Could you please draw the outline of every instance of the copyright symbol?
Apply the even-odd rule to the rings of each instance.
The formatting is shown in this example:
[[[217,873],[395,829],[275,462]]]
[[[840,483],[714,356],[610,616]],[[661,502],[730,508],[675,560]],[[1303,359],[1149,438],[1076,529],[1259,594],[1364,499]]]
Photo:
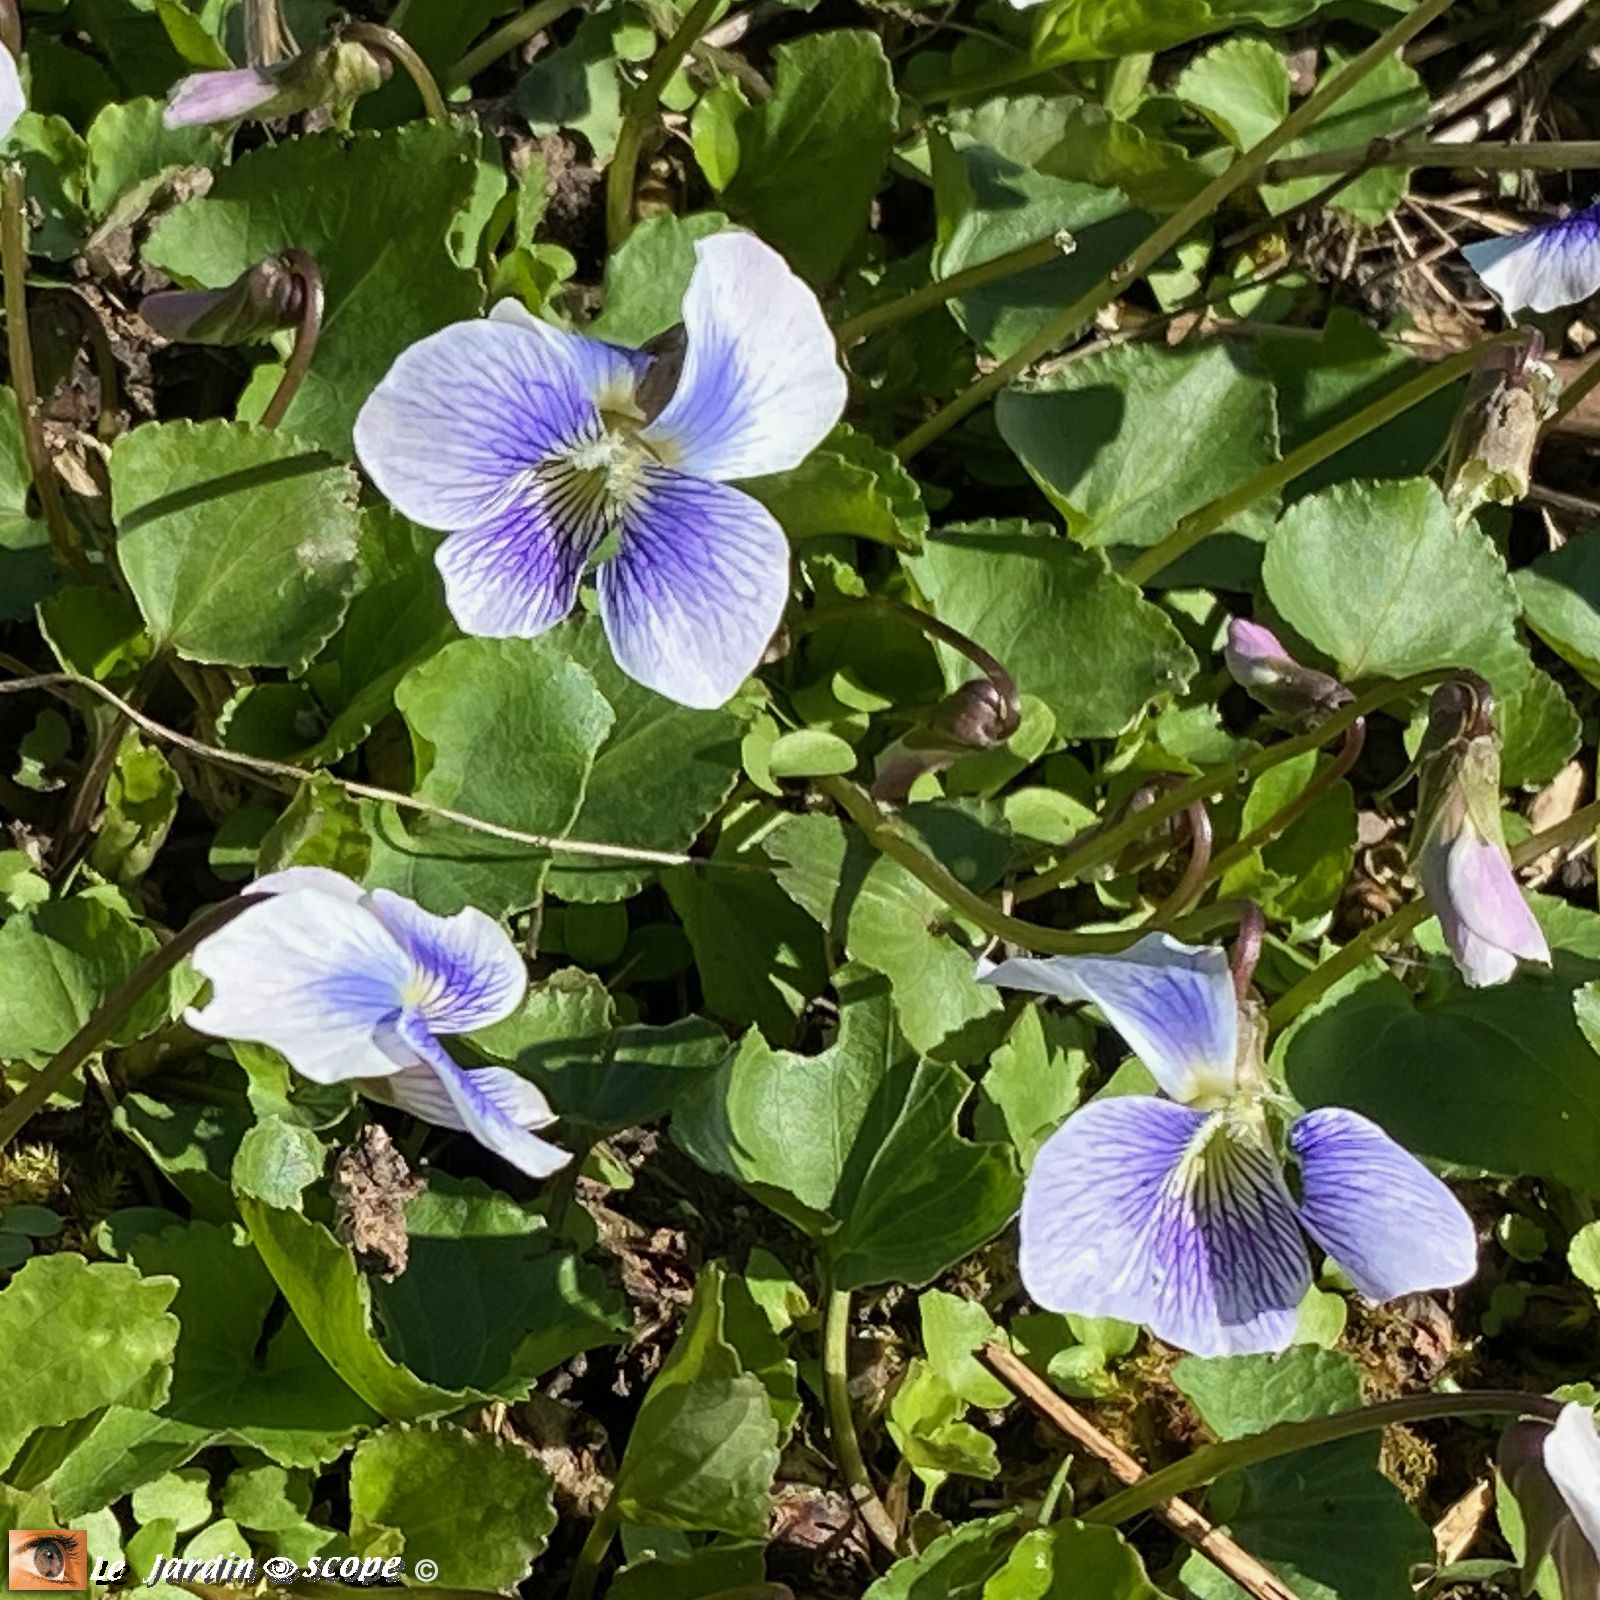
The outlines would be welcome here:
[[[423,1582],[431,1582],[438,1576],[438,1567],[436,1562],[426,1559],[415,1561],[413,1568],[413,1574],[415,1578]]]
[[[297,1569],[295,1562],[285,1557],[275,1556],[266,1559],[263,1563],[263,1571],[266,1577],[273,1582],[282,1583],[292,1582],[296,1575]]]

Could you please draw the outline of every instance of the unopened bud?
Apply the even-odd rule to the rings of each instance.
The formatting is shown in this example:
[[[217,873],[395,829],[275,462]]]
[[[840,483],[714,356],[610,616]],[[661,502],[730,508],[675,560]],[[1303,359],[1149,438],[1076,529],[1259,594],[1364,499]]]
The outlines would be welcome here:
[[[1540,358],[1543,341],[1537,330],[1528,330],[1521,344],[1489,346],[1473,374],[1454,434],[1445,476],[1447,500],[1458,519],[1465,520],[1485,503],[1512,504],[1525,497],[1531,485],[1532,464],[1541,428],[1556,408],[1559,386],[1554,370]]]
[[[1010,693],[986,677],[967,681],[935,707],[925,724],[891,743],[877,756],[872,793],[879,800],[899,801],[905,799],[917,777],[944,770],[964,754],[1002,744],[1015,733],[1020,723],[1020,711],[1014,690]]]
[[[157,333],[170,340],[196,344],[235,345],[259,341],[276,331],[298,325],[304,312],[306,288],[303,278],[292,266],[276,255],[258,262],[226,288],[214,290],[164,290],[146,296],[140,307],[140,316]]]
[[[368,49],[354,41],[339,41],[308,51],[280,64],[192,74],[178,81],[170,92],[162,120],[167,129],[244,120],[271,120],[326,105],[338,113],[385,82],[386,69]]]
[[[1231,677],[1272,713],[1287,722],[1318,722],[1354,698],[1350,691],[1334,677],[1298,663],[1269,629],[1254,622],[1234,618],[1229,624],[1224,656]]]

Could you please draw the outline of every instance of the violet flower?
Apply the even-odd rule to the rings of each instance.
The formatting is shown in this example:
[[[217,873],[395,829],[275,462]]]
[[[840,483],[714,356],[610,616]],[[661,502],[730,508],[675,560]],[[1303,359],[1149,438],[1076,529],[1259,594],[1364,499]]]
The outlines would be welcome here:
[[[1524,1575],[1529,1588],[1547,1558],[1554,1563],[1563,1600],[1593,1600],[1600,1595],[1600,1431],[1589,1408],[1575,1402],[1564,1406],[1555,1424],[1532,1420],[1517,1422],[1503,1434],[1498,1458],[1501,1473],[1521,1508],[1524,1527]]]
[[[6,138],[27,108],[18,60],[7,49],[0,45],[0,139]]]
[[[1354,698],[1349,690],[1334,677],[1298,663],[1269,629],[1251,620],[1230,619],[1224,653],[1225,663],[1232,678],[1273,714],[1291,721],[1315,721],[1325,717]]]
[[[1476,1237],[1471,1219],[1446,1186],[1373,1122],[1349,1110],[1323,1107],[1291,1121],[1285,1142],[1299,1172],[1298,1199],[1287,1184],[1268,1097],[1257,1083],[1253,1026],[1241,1053],[1239,1009],[1224,953],[1153,933],[1118,955],[1008,960],[979,971],[983,982],[1094,1003],[1154,1075],[1168,1098],[1133,1095],[1097,1099],[1073,1114],[1039,1151],[1025,1185],[1021,1214],[1021,1274],[1027,1292],[1045,1310],[1139,1322],[1171,1344],[1203,1356],[1280,1351],[1294,1340],[1298,1306],[1313,1283],[1305,1233],[1333,1258],[1363,1296],[1374,1302],[1465,1282],[1476,1271]]]
[[[1600,202],[1518,233],[1465,246],[1462,255],[1508,312],[1526,309],[1544,313],[1581,302],[1600,289]]]
[[[361,96],[381,86],[385,77],[384,65],[361,43],[338,40],[274,64],[193,73],[179,80],[169,92],[162,122],[167,129],[241,121],[245,119],[270,120],[327,105],[339,116]]]
[[[198,945],[191,961],[213,987],[209,1004],[186,1014],[191,1026],[214,1036],[268,1045],[282,1054],[297,1072],[317,1083],[353,1081],[360,1090],[439,1126],[466,1133],[528,1175],[543,1178],[566,1163],[569,1154],[532,1134],[555,1119],[537,1087],[501,1066],[463,1069],[449,1056],[439,1036],[470,1032],[500,1021],[518,1007],[528,983],[523,960],[501,925],[471,907],[451,917],[435,916],[385,889],[367,893],[347,878],[323,868],[294,868],[259,879],[247,892],[260,900]]]
[[[683,305],[686,345],[682,368],[663,406],[657,396],[673,377],[668,361],[553,328],[505,300],[484,320],[454,324],[406,349],[368,399],[355,424],[356,453],[382,492],[412,521],[450,534],[436,553],[450,611],[467,634],[528,638],[551,628],[572,610],[586,565],[598,557],[599,610],[614,654],[626,673],[671,699],[697,708],[722,705],[758,664],[781,618],[789,588],[789,551],[783,531],[762,504],[725,483],[797,466],[836,423],[847,395],[832,336],[815,296],[772,249],[747,233],[729,231],[701,240]]]
[[[1500,802],[1500,754],[1490,717],[1487,691],[1452,682],[1435,691],[1422,755],[1419,803],[1411,848],[1414,868],[1443,931],[1456,965],[1469,987],[1488,987],[1510,981],[1520,960],[1550,965],[1550,949],[1515,877],[1505,845]]]

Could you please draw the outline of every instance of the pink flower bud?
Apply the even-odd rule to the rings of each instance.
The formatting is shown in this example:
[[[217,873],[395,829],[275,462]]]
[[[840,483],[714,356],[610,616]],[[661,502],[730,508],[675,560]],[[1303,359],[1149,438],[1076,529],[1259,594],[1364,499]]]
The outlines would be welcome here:
[[[140,316],[152,329],[171,341],[231,346],[261,340],[274,331],[298,325],[305,307],[305,284],[297,271],[277,256],[257,263],[226,288],[211,290],[161,290],[146,296],[140,306]]]
[[[1555,1425],[1529,1419],[1515,1423],[1502,1435],[1497,1463],[1504,1482],[1517,1501],[1524,1525],[1524,1569],[1529,1583],[1548,1557],[1554,1563],[1563,1600],[1589,1600],[1600,1591],[1600,1433],[1588,1408],[1575,1403],[1565,1406]]]
[[[1299,665],[1270,630],[1250,620],[1232,619],[1229,624],[1224,656],[1230,675],[1273,714],[1288,721],[1315,722],[1325,717],[1353,698],[1350,691],[1330,675]]]

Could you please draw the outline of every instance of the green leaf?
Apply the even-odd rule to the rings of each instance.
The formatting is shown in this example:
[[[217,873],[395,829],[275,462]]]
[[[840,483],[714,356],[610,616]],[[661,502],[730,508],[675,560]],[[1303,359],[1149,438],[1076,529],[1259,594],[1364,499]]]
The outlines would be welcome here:
[[[931,1491],[952,1474],[990,1480],[999,1475],[999,1461],[994,1440],[963,1419],[968,1403],[952,1391],[928,1363],[914,1357],[891,1401],[886,1419],[889,1432],[904,1459]]]
[[[1124,344],[1067,365],[1038,384],[1003,391],[996,402],[996,422],[1002,435],[1061,514],[1074,537],[1089,545],[1149,547],[1170,534],[1182,517],[1237,488],[1278,457],[1275,395],[1270,381],[1242,365],[1236,352],[1219,343],[1175,351],[1148,344]],[[1277,507],[1261,501],[1229,525],[1233,530],[1264,538]],[[1159,473],[1149,469],[1155,458],[1166,463]]]
[[[438,1582],[453,1588],[510,1591],[527,1576],[556,1525],[549,1473],[515,1442],[450,1426],[427,1428],[389,1428],[362,1442],[355,1451],[350,1474],[351,1542],[358,1554],[405,1555],[410,1566],[423,1557],[438,1564]]]
[[[312,1485],[308,1474],[268,1463],[254,1466],[241,1466],[231,1472],[223,1485],[219,1503],[222,1514],[240,1526],[254,1531],[283,1532],[299,1527],[309,1515],[312,1499]]]
[[[620,1341],[631,1327],[624,1304],[599,1273],[551,1236],[544,1218],[475,1180],[457,1181],[435,1171],[426,1192],[410,1199],[405,1210],[410,1252],[407,1267],[392,1282],[374,1281],[375,1306],[388,1335],[388,1347],[417,1374],[444,1388],[479,1390],[510,1399],[522,1398],[540,1377],[582,1350]]]
[[[1116,1529],[1066,1519],[1022,1535],[1003,1567],[984,1588],[984,1600],[1099,1600],[1163,1600],[1146,1575],[1142,1562]]]
[[[622,120],[622,78],[612,36],[617,25],[615,15],[587,15],[566,44],[542,55],[522,77],[514,101],[536,136],[544,137],[563,129],[579,132],[590,146],[597,164],[607,163],[615,147]]]
[[[1271,133],[1289,112],[1290,77],[1281,49],[1264,39],[1245,36],[1224,41],[1196,57],[1177,79],[1173,91],[1177,97],[1203,113],[1238,151],[1247,150]]]
[[[718,79],[696,102],[691,118],[691,142],[696,160],[712,189],[719,192],[727,188],[736,176],[741,158],[738,130],[739,121],[750,110],[750,103],[736,78],[730,76]]]
[[[1581,1227],[1573,1237],[1569,1246],[1567,1260],[1573,1275],[1590,1289],[1600,1293],[1600,1222],[1590,1222]]]
[[[564,635],[573,659],[586,669],[612,709],[614,720],[595,758],[581,808],[569,831],[577,837],[670,851],[687,851],[730,795],[740,771],[739,745],[747,720],[736,708],[697,710],[674,703],[631,679],[617,664],[597,618],[590,617]],[[636,893],[657,874],[653,866],[566,856],[551,868],[548,890],[570,902],[618,901]]]
[[[0,388],[0,621],[18,621],[28,617],[37,602],[55,590],[60,573],[50,551],[47,528],[29,509],[32,484],[15,396],[10,388]]]
[[[1513,576],[1528,626],[1592,685],[1600,686],[1600,553],[1582,538],[1571,540],[1541,556]]]
[[[165,1090],[159,1097],[142,1091],[127,1092],[115,1111],[115,1125],[142,1149],[202,1219],[217,1222],[232,1222],[235,1215],[228,1178],[233,1158],[253,1118],[241,1085],[236,1078],[226,1083],[214,1081],[195,1094],[175,1085],[148,1085]]]
[[[628,346],[641,346],[681,321],[681,302],[695,265],[695,242],[727,228],[729,218],[715,211],[681,216],[667,213],[645,218],[606,259],[603,284],[605,308],[587,330],[596,337]]]
[[[208,126],[168,129],[163,122],[164,103],[151,97],[106,105],[96,116],[87,133],[87,203],[90,214],[97,220],[106,218],[120,198],[181,167],[210,167],[220,162],[227,142],[224,129]]]
[[[1080,1103],[1092,1064],[1093,1031],[1079,1014],[1047,1012],[1035,1004],[1022,1008],[1004,1043],[994,1050],[980,1084],[986,1106],[980,1107],[979,1129],[987,1132],[984,1113],[990,1105],[997,1109],[1007,1135],[1016,1147],[1024,1168],[1030,1167],[1039,1147]]]
[[[725,1331],[724,1279],[717,1267],[703,1269],[683,1329],[640,1405],[616,1479],[613,1504],[628,1521],[671,1528],[712,1530],[754,1538],[766,1536],[769,1515],[769,1493],[779,1460],[779,1429],[763,1379],[748,1369]]]
[[[159,1402],[167,1387],[180,1322],[168,1309],[179,1286],[169,1277],[144,1277],[137,1268],[118,1263],[91,1263],[71,1252],[33,1258],[18,1270],[0,1296],[0,1347],[8,1352],[5,1384],[0,1385],[0,1470],[10,1463],[29,1435],[120,1403],[148,1406]]]
[[[1118,189],[1041,173],[980,144],[955,147],[937,136],[929,143],[937,218],[933,278],[945,279],[1045,238],[1059,237],[1062,257],[969,290],[951,303],[951,310],[971,338],[999,360],[1011,355],[1128,256],[1155,224]]]
[[[986,1587],[990,1578],[1003,1568],[1022,1531],[1022,1513],[1013,1511],[962,1523],[932,1541],[922,1552],[898,1561],[864,1593],[863,1600],[986,1600]]]
[[[840,983],[840,1032],[832,1046],[813,1058],[773,1050],[755,1033],[748,1035],[735,1056],[674,1119],[673,1138],[704,1168],[734,1178],[821,1244],[840,1289],[887,1281],[923,1284],[1001,1230],[1017,1206],[1019,1182],[1009,1147],[967,1142],[955,1130],[970,1084],[959,1068],[918,1060],[899,1037],[883,980],[848,971]]]
[[[1161,51],[1203,36],[1254,21],[1270,28],[1284,28],[1315,12],[1321,0],[1054,0],[1037,16],[1032,57],[1040,67],[1078,61],[1114,60],[1122,56]]]
[[[75,1034],[98,1005],[125,984],[157,947],[152,934],[129,919],[115,891],[97,890],[46,903],[9,918],[0,929],[0,1032],[6,1060],[41,1065]],[[116,1044],[131,1044],[166,1021],[170,985],[160,982],[109,1035]]]
[[[174,1309],[183,1329],[175,1352],[171,1393],[156,1418],[122,1420],[95,1454],[105,1457],[113,1440],[129,1455],[137,1448],[165,1450],[176,1436],[168,1430],[181,1428],[188,1434],[190,1455],[213,1440],[256,1448],[283,1466],[315,1467],[341,1453],[357,1434],[377,1422],[376,1413],[359,1399],[313,1347],[293,1317],[283,1322],[273,1313],[278,1290],[257,1252],[233,1228],[198,1222],[136,1239],[129,1255],[143,1271],[172,1273],[181,1284]]]
[[[964,1402],[988,1409],[1004,1408],[1012,1402],[1014,1394],[979,1362],[974,1352],[989,1341],[1002,1339],[999,1331],[982,1304],[935,1288],[921,1294],[918,1301],[923,1337],[929,1365],[946,1386]]]
[[[617,719],[590,674],[567,657],[557,636],[535,640],[466,639],[449,645],[406,675],[394,694],[412,734],[418,777],[414,792],[419,799],[522,831],[555,837],[573,829],[598,752]],[[387,812],[377,830],[367,881],[409,895],[436,913],[447,914],[471,903],[495,916],[526,909],[540,900],[550,860],[548,852],[490,837],[426,815],[405,826]]]
[[[1508,790],[1550,781],[1579,750],[1583,727],[1577,711],[1555,678],[1535,667],[1523,688],[1500,701],[1495,710],[1502,734],[1501,781]]]
[[[916,1050],[930,1054],[944,1046],[959,1051],[966,1029],[1003,1009],[997,992],[976,982],[970,951],[936,929],[949,915],[942,901],[901,865],[879,854],[858,834],[830,816],[814,815],[786,821],[766,838],[763,848],[779,866],[778,884],[842,944],[852,958],[890,978],[901,1029]]]
[[[207,195],[170,212],[155,226],[142,254],[146,262],[182,279],[223,288],[261,258],[294,246],[316,257],[327,291],[324,325],[310,372],[286,414],[284,429],[341,455],[348,453],[355,412],[401,350],[449,322],[475,315],[480,308],[481,288],[476,274],[455,264],[447,242],[452,222],[473,194],[479,145],[475,125],[416,122],[394,130],[347,137],[333,131],[304,135],[251,151],[221,170]],[[245,415],[259,415],[280,375],[274,364],[260,369],[240,408]]]
[[[212,1519],[212,1508],[208,1473],[202,1469],[190,1468],[172,1471],[139,1487],[132,1495],[132,1511],[137,1522],[142,1525],[158,1519],[170,1520],[176,1533],[186,1533],[201,1527]]]
[[[110,468],[120,563],[154,641],[194,660],[232,666],[276,666],[300,671],[340,624],[355,573],[357,480],[352,472],[291,437],[238,424],[178,422],[140,426],[117,443]]]
[[[1433,1539],[1399,1492],[1377,1469],[1379,1437],[1371,1433],[1296,1454],[1223,1478],[1212,1492],[1211,1514],[1224,1520],[1243,1546],[1268,1563],[1303,1600],[1400,1600],[1412,1593],[1411,1568],[1434,1557]],[[1348,1355],[1303,1344],[1280,1355],[1182,1359],[1173,1370],[1173,1381],[1195,1404],[1208,1426],[1224,1440],[1256,1432],[1280,1422],[1316,1417],[1362,1404],[1360,1375]],[[1235,1600],[1241,1592],[1198,1553],[1185,1560],[1182,1581],[1204,1600]]]
[[[1600,1193],[1594,1150],[1600,1146],[1600,1068],[1580,1020],[1600,1039],[1600,998],[1578,985],[1595,976],[1595,964],[1562,954],[1554,976],[1522,972],[1511,985],[1474,990],[1452,983],[1443,994],[1421,1005],[1400,982],[1384,973],[1346,987],[1304,1018],[1277,1044],[1275,1055],[1292,1091],[1305,1106],[1338,1105],[1362,1111],[1417,1154],[1512,1176],[1547,1175],[1588,1193]]]
[[[148,871],[175,820],[183,788],[175,770],[158,749],[131,732],[123,738],[106,784],[104,809],[98,822],[89,863],[103,877],[130,887]]]
[[[1475,526],[1457,526],[1434,483],[1419,479],[1402,482],[1341,485],[1307,497],[1285,513],[1268,544],[1262,575],[1273,606],[1290,626],[1333,660],[1339,676],[1347,682],[1398,677],[1436,667],[1465,666],[1486,675],[1499,693],[1513,692],[1526,682],[1530,662],[1515,633],[1516,596],[1499,552]]]
[[[820,284],[834,279],[867,229],[870,204],[882,177],[898,122],[898,104],[889,63],[877,35],[863,30],[840,30],[806,35],[774,48],[775,75],[772,99],[751,109],[737,124],[740,166],[722,199],[782,253],[802,275]]]
[[[1068,740],[1116,735],[1137,720],[1151,700],[1181,691],[1197,668],[1196,660],[1167,616],[1110,568],[1102,552],[1086,549],[1033,523],[989,521],[940,529],[930,537],[923,554],[908,561],[909,570],[937,616],[988,650],[1012,673],[1022,691],[1040,697],[1055,714],[1057,735]],[[940,647],[947,685],[952,689],[972,674],[971,664],[946,647]]]

